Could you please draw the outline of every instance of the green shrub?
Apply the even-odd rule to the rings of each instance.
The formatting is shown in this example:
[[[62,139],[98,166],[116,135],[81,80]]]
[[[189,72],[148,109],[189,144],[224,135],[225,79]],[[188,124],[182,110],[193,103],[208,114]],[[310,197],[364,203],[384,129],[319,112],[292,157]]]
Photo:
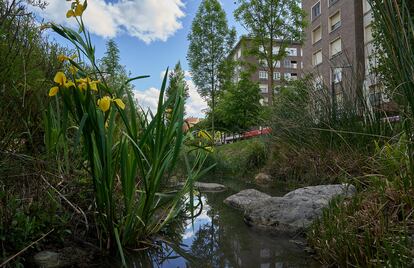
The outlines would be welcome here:
[[[215,147],[215,151],[211,154],[210,154],[208,159],[209,163],[216,163],[216,165],[213,169],[212,172],[219,174],[226,174],[240,176],[244,176],[258,171],[266,162],[268,155],[267,145],[265,139],[261,138],[254,138],[256,139],[245,140],[219,146]]]

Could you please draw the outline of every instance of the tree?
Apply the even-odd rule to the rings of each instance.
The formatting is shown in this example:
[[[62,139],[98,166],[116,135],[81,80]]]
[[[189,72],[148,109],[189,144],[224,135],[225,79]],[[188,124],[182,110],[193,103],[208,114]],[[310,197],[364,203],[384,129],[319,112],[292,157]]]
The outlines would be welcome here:
[[[118,47],[116,43],[112,38],[106,44],[106,49],[105,56],[101,60],[101,68],[105,75],[107,84],[114,90],[117,91],[121,88],[128,79],[128,74],[124,66],[120,64],[120,60],[119,51]],[[129,83],[125,87],[125,92],[131,93],[134,87]]]
[[[226,127],[234,131],[239,131],[246,130],[253,126],[257,125],[260,119],[262,108],[260,101],[260,89],[258,83],[252,82],[248,73],[242,73],[240,81],[234,86],[229,88],[223,95],[217,107],[217,113],[224,122]]]
[[[238,0],[239,6],[234,12],[235,19],[240,22],[247,31],[252,39],[252,44],[249,48],[249,53],[255,56],[260,60],[265,62],[268,67],[268,72],[269,82],[268,86],[272,93],[271,102],[274,98],[274,87],[273,74],[276,67],[276,63],[281,60],[287,55],[286,50],[287,46],[293,41],[303,41],[303,29],[306,25],[305,19],[305,13],[301,7],[301,0]],[[273,49],[276,44],[280,47],[278,51]]]
[[[236,34],[234,29],[229,30],[227,22],[226,15],[221,6],[218,0],[203,0],[199,7],[196,15],[192,23],[191,33],[187,36],[190,43],[187,55],[194,82],[197,87],[199,93],[208,103],[211,109],[212,119],[212,131],[214,136],[214,114],[216,103],[217,92],[219,89],[219,70],[227,56],[234,43]]]
[[[181,87],[184,88],[184,100],[186,100],[189,96],[189,92],[188,94],[189,89],[187,84],[185,80],[185,74],[181,67],[180,61],[178,61],[174,69],[169,75],[169,85],[166,91],[166,94],[167,98],[174,98],[176,95],[177,90]],[[171,108],[175,105],[173,100],[171,104],[170,102],[169,108]]]

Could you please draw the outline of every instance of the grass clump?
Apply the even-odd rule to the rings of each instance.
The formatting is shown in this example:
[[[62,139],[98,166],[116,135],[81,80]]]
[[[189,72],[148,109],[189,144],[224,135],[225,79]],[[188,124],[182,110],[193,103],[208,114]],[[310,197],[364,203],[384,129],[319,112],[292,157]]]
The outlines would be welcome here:
[[[275,178],[287,181],[293,181],[306,185],[343,182],[354,177],[363,175],[366,168],[367,159],[371,156],[375,148],[375,142],[382,144],[387,140],[388,134],[393,132],[397,126],[384,123],[379,117],[368,118],[365,122],[359,115],[356,102],[344,102],[340,111],[337,111],[337,118],[333,119],[330,107],[329,92],[327,88],[315,88],[312,77],[307,77],[302,80],[291,84],[283,88],[275,100],[271,117],[269,123],[272,128],[271,154],[266,167]],[[320,104],[315,104],[316,100]]]

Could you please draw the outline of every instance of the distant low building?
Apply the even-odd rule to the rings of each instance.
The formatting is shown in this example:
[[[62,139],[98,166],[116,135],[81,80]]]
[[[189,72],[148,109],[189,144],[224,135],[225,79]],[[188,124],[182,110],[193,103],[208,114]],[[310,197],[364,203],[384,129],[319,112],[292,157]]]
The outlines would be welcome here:
[[[238,82],[240,78],[240,74],[245,71],[248,71],[248,68],[254,67],[251,73],[251,80],[259,83],[262,98],[261,103],[263,105],[267,105],[270,103],[272,95],[270,88],[272,78],[274,81],[275,89],[275,93],[279,93],[279,88],[287,81],[295,80],[301,77],[303,65],[302,60],[302,50],[300,42],[289,42],[286,51],[288,55],[282,60],[275,63],[275,69],[272,77],[269,77],[267,64],[256,57],[248,53],[252,45],[252,38],[243,35],[241,38],[232,50],[229,56],[238,63],[235,71],[234,82]],[[274,54],[278,53],[280,46],[280,41],[276,41],[276,43],[273,47],[273,52]],[[264,48],[258,47],[259,50]]]
[[[200,122],[200,119],[195,117],[190,117],[185,119],[184,120],[183,131],[186,132]]]

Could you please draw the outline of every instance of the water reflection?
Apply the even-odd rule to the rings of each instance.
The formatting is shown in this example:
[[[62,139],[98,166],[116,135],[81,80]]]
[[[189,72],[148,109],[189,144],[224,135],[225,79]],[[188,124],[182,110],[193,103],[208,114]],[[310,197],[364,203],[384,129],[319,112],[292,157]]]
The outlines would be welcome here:
[[[249,227],[244,224],[242,214],[224,205],[222,200],[234,192],[230,190],[222,193],[213,193],[203,194],[202,199],[204,205],[201,213],[196,219],[183,221],[174,227],[180,245],[162,244],[162,250],[154,254],[149,254],[150,260],[143,265],[142,257],[134,256],[130,267],[146,267],[150,266],[167,268],[172,267],[258,267],[263,268],[272,267],[319,267],[297,244],[289,242],[290,237],[275,236]]]

